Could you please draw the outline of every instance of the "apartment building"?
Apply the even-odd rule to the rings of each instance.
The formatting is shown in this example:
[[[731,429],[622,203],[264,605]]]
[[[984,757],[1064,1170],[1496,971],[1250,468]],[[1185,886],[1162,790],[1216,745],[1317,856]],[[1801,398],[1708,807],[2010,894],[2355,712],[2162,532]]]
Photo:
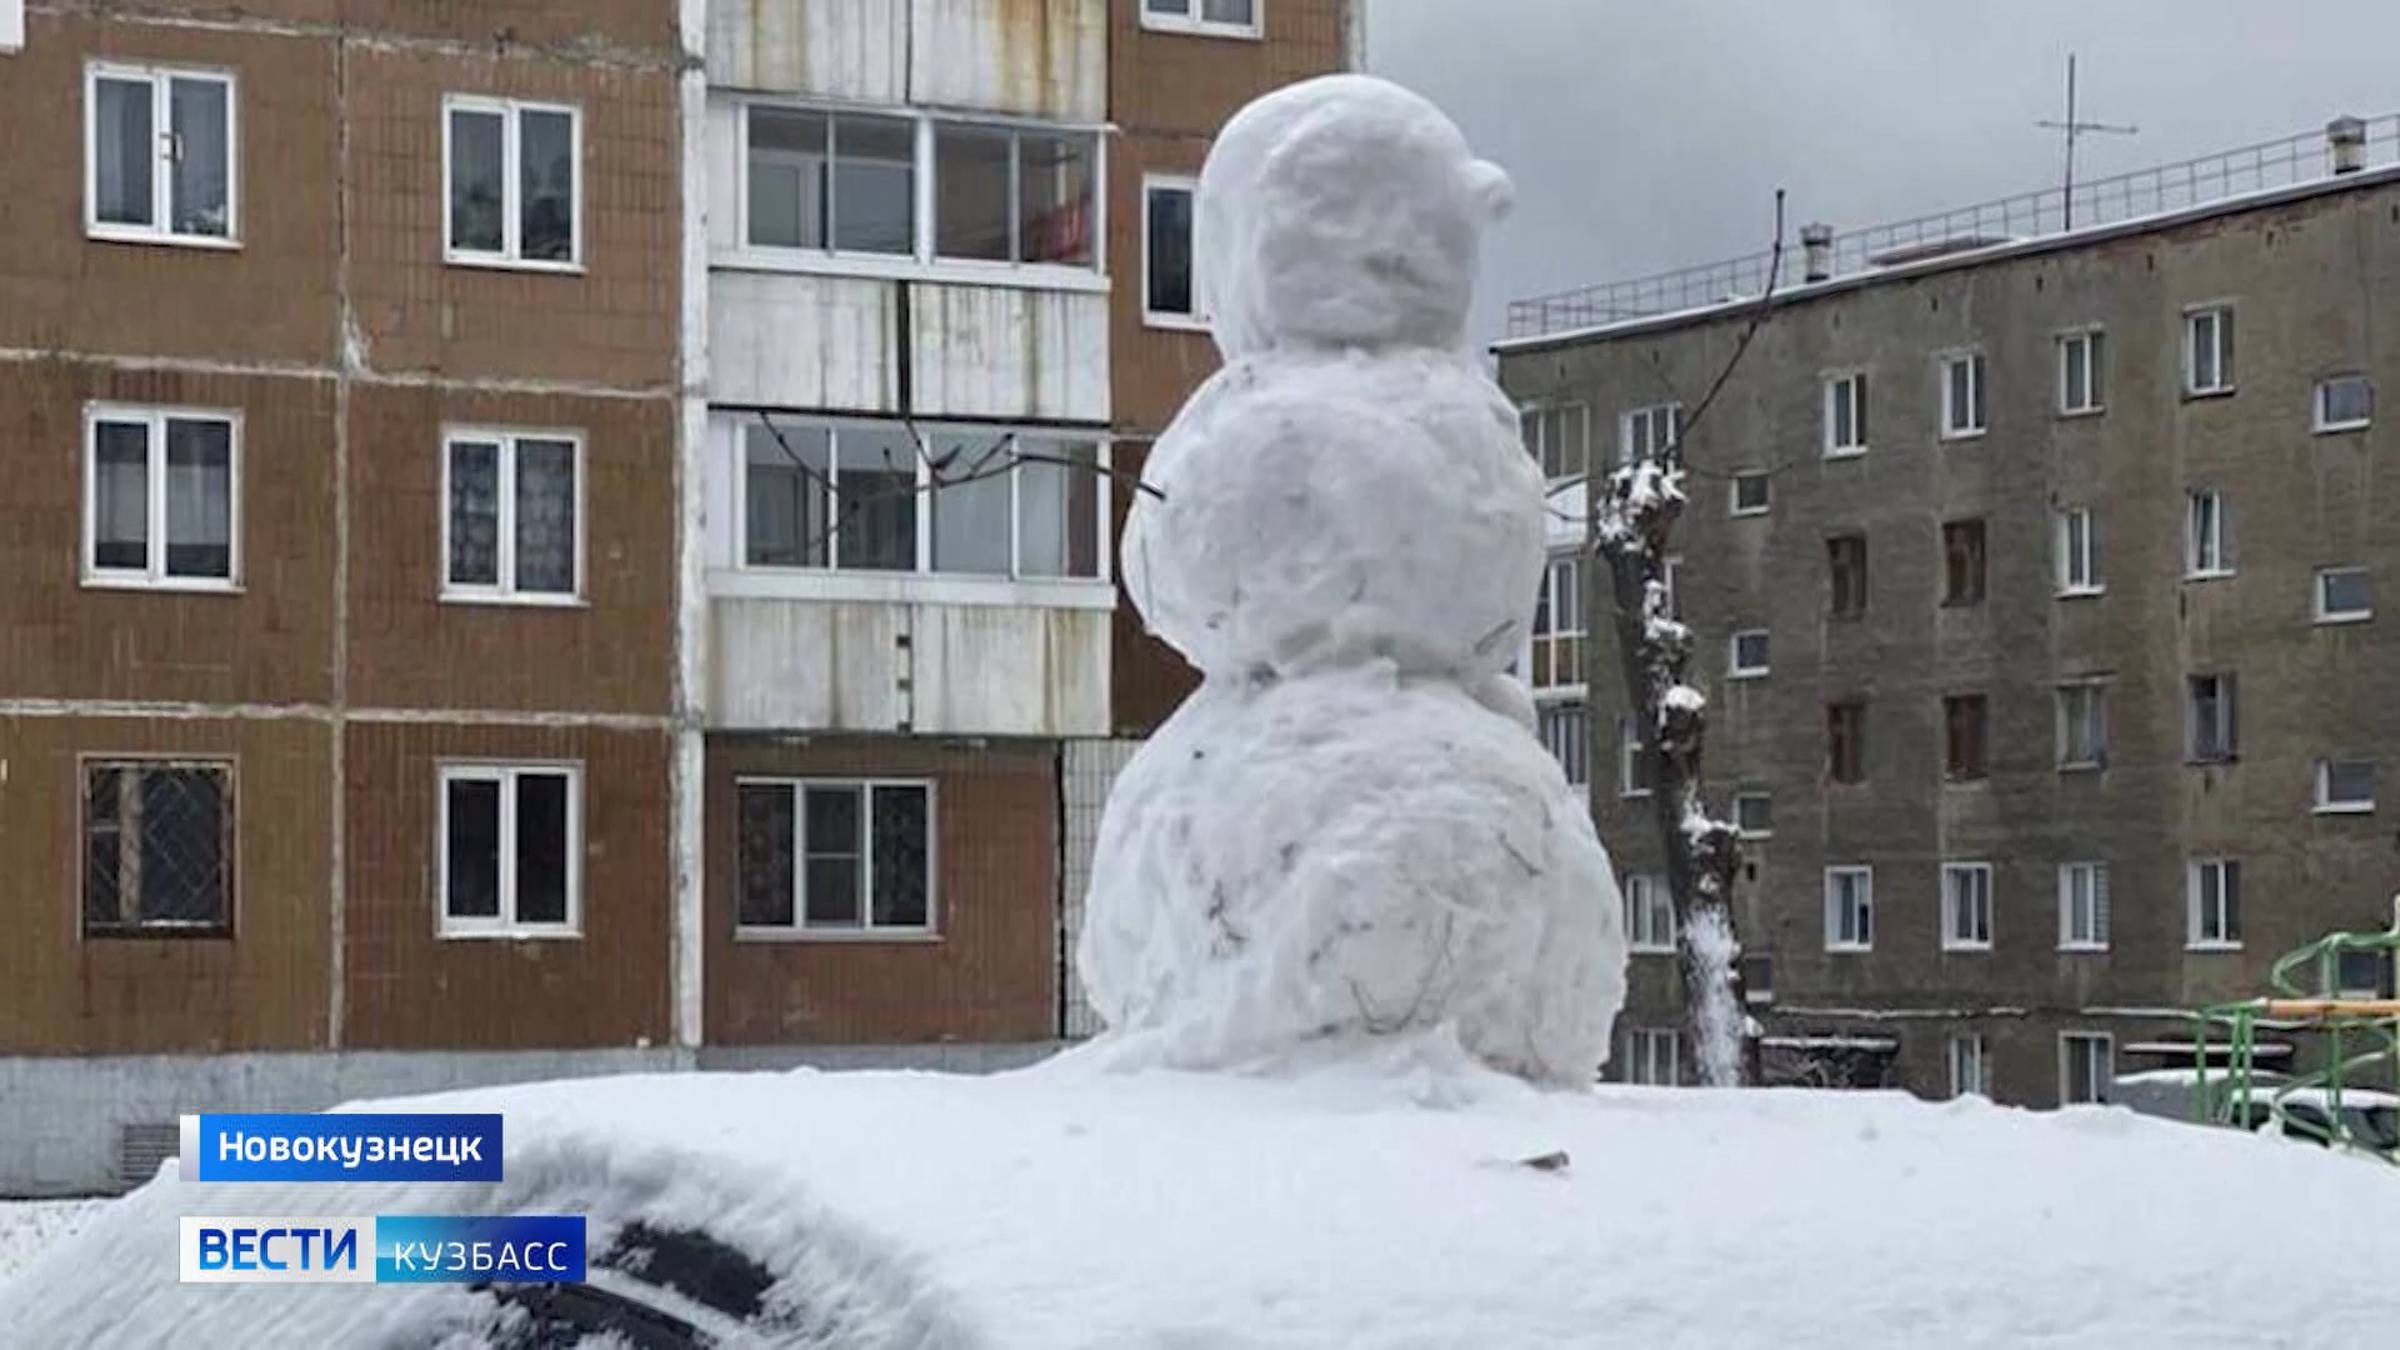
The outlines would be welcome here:
[[[1657,448],[1757,324],[1747,352],[1692,435],[1674,590],[1712,711],[1706,766],[1714,802],[1744,834],[1737,912],[1771,1078],[2050,1104],[2107,1098],[2115,1076],[2191,1063],[2189,1008],[2264,993],[2272,960],[2331,929],[2384,929],[2400,874],[2377,796],[2381,764],[2400,762],[2400,728],[2382,696],[2400,647],[2376,597],[2400,562],[2399,512],[2377,463],[2395,444],[2374,392],[2400,385],[2400,363],[2376,325],[2400,296],[2400,119],[2387,118],[2078,189],[2075,230],[2059,229],[2057,193],[1843,236],[1813,226],[1768,302],[1764,256],[1521,305],[1499,354],[1502,383],[1527,410],[1529,446],[1563,481],[1588,450],[1599,473]],[[1604,713],[1590,732],[1594,811],[1625,880],[1634,979],[1611,1076],[1669,1082],[1683,1076],[1673,942],[1639,725]],[[2390,991],[2391,971],[2360,959],[2325,992]],[[1610,619],[1586,602],[1592,670],[1614,670]],[[2287,1031],[2266,1051],[2288,1069],[2321,1053],[2311,1036]],[[1590,426],[1561,458],[1551,427]]]

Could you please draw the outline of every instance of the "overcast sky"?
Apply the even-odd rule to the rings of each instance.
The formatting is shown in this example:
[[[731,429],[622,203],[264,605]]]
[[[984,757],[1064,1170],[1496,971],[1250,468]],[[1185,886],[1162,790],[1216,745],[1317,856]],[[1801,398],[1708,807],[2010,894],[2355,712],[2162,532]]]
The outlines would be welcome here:
[[[1822,218],[1840,230],[2057,184],[2063,159],[2057,134],[2032,123],[2063,115],[2065,56],[2079,54],[2079,117],[2140,126],[2138,136],[2085,136],[2078,145],[2078,178],[2096,177],[2317,128],[2333,115],[2400,112],[2400,2],[2392,0],[1556,0],[1367,0],[1367,65],[1441,103],[1481,154],[1506,166],[1517,184],[1516,212],[1489,238],[1474,337],[1496,337],[1506,300],[1759,250],[1771,241],[1773,189],[1788,188],[1788,226]]]

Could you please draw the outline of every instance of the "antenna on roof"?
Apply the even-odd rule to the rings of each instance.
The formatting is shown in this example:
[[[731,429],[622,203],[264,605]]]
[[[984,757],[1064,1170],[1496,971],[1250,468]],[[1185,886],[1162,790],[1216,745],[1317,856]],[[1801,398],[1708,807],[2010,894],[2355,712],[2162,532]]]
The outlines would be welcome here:
[[[2114,124],[2076,120],[2076,56],[2071,52],[2067,59],[2066,112],[2065,121],[2039,120],[2036,126],[2063,131],[2065,145],[2065,174],[2062,198],[2062,229],[2072,229],[2075,141],[2080,134],[2091,132],[2132,135],[2138,133],[2138,127],[2130,124]]]

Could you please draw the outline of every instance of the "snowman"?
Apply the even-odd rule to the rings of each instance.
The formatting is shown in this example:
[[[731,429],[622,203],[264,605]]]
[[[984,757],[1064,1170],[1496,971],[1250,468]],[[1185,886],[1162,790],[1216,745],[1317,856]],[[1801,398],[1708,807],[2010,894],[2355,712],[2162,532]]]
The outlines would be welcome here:
[[[1509,666],[1525,641],[1545,556],[1543,482],[1517,438],[1515,412],[1462,347],[1481,231],[1508,208],[1510,184],[1430,102],[1381,79],[1341,74],[1289,86],[1247,105],[1221,132],[1201,174],[1197,237],[1223,364],[1157,440],[1119,546],[1125,587],[1148,625],[1201,671],[1204,683],[1134,756],[1114,786],[1102,823],[1078,960],[1091,1002],[1110,1026],[1095,1050],[1120,1065],[1248,1069],[1417,1033],[1444,1034],[1487,1065],[1543,1083],[1588,1084],[1605,1057],[1625,971],[1618,892],[1585,804],[1534,736],[1532,704]]]

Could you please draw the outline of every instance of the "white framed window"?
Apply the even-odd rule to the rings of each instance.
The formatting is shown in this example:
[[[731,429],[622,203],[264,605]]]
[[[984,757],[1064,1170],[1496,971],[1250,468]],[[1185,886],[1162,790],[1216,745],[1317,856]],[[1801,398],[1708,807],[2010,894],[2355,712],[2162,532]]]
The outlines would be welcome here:
[[[238,241],[238,134],[236,82],[232,72],[93,62],[85,69],[85,220],[87,235],[99,239],[225,247]]]
[[[1864,866],[1838,866],[1825,869],[1825,949],[1830,952],[1859,952],[1871,950],[1873,941],[1873,923],[1872,868]]]
[[[2228,674],[2208,674],[2187,677],[2187,758],[2194,763],[2221,763],[2234,759],[2238,753],[2237,678]]]
[[[2062,1105],[2106,1103],[2113,1085],[2113,1037],[2104,1033],[2069,1033],[2060,1035],[2060,1100]]]
[[[1664,875],[1635,873],[1624,876],[1622,887],[1625,929],[1629,950],[1644,954],[1672,954],[1676,949],[1676,927],[1672,895]]]
[[[1950,1095],[1954,1098],[1972,1095],[1990,1097],[1990,1083],[1987,1045],[1984,1036],[1973,1034],[1954,1034],[1947,1039],[1947,1055]]]
[[[2101,544],[2094,512],[2088,508],[2076,507],[2059,510],[2054,516],[2054,550],[2056,593],[2060,598],[2101,594],[2105,588],[2101,562]]]
[[[1667,617],[1679,621],[1684,618],[1681,597],[1680,579],[1683,563],[1682,555],[1668,555],[1661,560],[1661,585],[1663,589],[1663,607]]]
[[[231,411],[88,404],[84,419],[83,581],[87,585],[199,590],[236,590],[240,581],[240,413]]]
[[[1143,179],[1143,310],[1145,323],[1157,327],[1205,329],[1207,319],[1198,267],[1196,198],[1197,180],[1187,176],[1145,175]]]
[[[2105,768],[2108,747],[2107,684],[2093,679],[2061,684],[2056,690],[2056,764],[2062,770]]]
[[[1760,678],[1768,675],[1770,668],[1770,635],[1767,629],[1736,631],[1729,640],[1728,677],[1736,679]]]
[[[1945,863],[1942,867],[1943,949],[1950,951],[1989,951],[1993,941],[1992,867],[1984,863]]]
[[[1582,478],[1587,473],[1590,417],[1588,406],[1578,402],[1537,404],[1520,411],[1520,430],[1528,450],[1541,466],[1546,482],[1553,484]]]
[[[1622,798],[1648,797],[1654,789],[1656,773],[1655,764],[1640,733],[1640,721],[1635,715],[1627,714],[1619,718],[1619,791]]]
[[[569,763],[515,764],[444,762],[438,766],[436,901],[439,933],[445,937],[501,937],[576,936],[580,935],[583,834],[582,766]]]
[[[1751,516],[1767,514],[1771,508],[1771,477],[1766,471],[1742,471],[1732,475],[1730,490],[1730,514],[1734,516]]]
[[[1628,1028],[1626,1035],[1624,1081],[1635,1085],[1673,1086],[1680,1083],[1680,1034],[1672,1029]]]
[[[1868,447],[1868,376],[1863,370],[1830,377],[1823,384],[1823,452],[1826,457],[1833,458],[1864,454]]]
[[[2062,334],[2057,340],[2059,359],[2058,409],[2062,416],[2088,415],[2103,411],[2105,404],[2106,340],[2104,330],[2093,328]]]
[[[229,760],[92,757],[81,760],[82,934],[85,938],[231,936],[237,842],[234,764]]]
[[[2313,431],[2320,434],[2365,429],[2372,423],[2373,394],[2371,381],[2364,375],[2352,374],[2330,378],[2316,383],[2313,400]]]
[[[2187,948],[2203,950],[2233,950],[2242,946],[2241,905],[2241,867],[2238,860],[2222,858],[2195,859],[2187,867]]]
[[[2234,570],[2227,506],[2223,495],[2215,489],[2197,489],[2187,492],[2186,531],[2186,579],[2207,579],[2232,575]]]
[[[1619,467],[1629,466],[1640,461],[1659,457],[1679,439],[1683,413],[1680,402],[1633,409],[1623,414],[1620,423]]]
[[[1738,834],[1744,839],[1761,840],[1771,838],[1773,833],[1772,795],[1764,789],[1736,792],[1733,798],[1733,816]]]
[[[2210,395],[2228,393],[2234,389],[2234,314],[2231,306],[2216,305],[2195,308],[2186,312],[2184,346],[2184,388],[2187,395]]]
[[[441,544],[444,561],[442,599],[547,604],[577,603],[583,592],[584,483],[582,435],[574,432],[452,428],[444,436]]]
[[[572,105],[455,94],[443,98],[443,152],[445,192],[445,261],[540,270],[577,270],[581,264],[582,225],[580,111]]]
[[[1160,31],[1255,39],[1263,35],[1262,9],[1267,0],[1142,0],[1141,21],[1144,28]]]
[[[737,780],[737,937],[833,936],[837,937],[928,936],[938,931],[935,784],[924,779],[838,779],[746,777]]]
[[[1545,746],[1559,763],[1568,784],[1580,787],[1588,783],[1588,757],[1589,719],[1587,706],[1579,701],[1566,702],[1545,702],[1536,707],[1539,731]]]
[[[2325,758],[2315,764],[2315,812],[2322,814],[2353,814],[2370,813],[2375,810],[2376,765],[2373,760]]]
[[[2058,869],[2059,949],[2063,951],[2106,951],[2110,941],[2109,867],[2105,862],[2087,861],[2062,864]]]
[[[1942,435],[1944,439],[1958,439],[1981,435],[1986,431],[1985,358],[1981,352],[1962,352],[1945,356],[1942,361],[1941,395],[1942,399]]]
[[[2314,622],[2321,624],[2355,623],[2370,620],[2373,616],[2370,574],[2364,567],[2326,567],[2315,570],[2312,588]]]
[[[1536,692],[1580,688],[1585,684],[1585,614],[1582,592],[1583,571],[1580,556],[1570,553],[1551,557],[1539,589],[1532,629],[1528,665],[1530,685]]]

